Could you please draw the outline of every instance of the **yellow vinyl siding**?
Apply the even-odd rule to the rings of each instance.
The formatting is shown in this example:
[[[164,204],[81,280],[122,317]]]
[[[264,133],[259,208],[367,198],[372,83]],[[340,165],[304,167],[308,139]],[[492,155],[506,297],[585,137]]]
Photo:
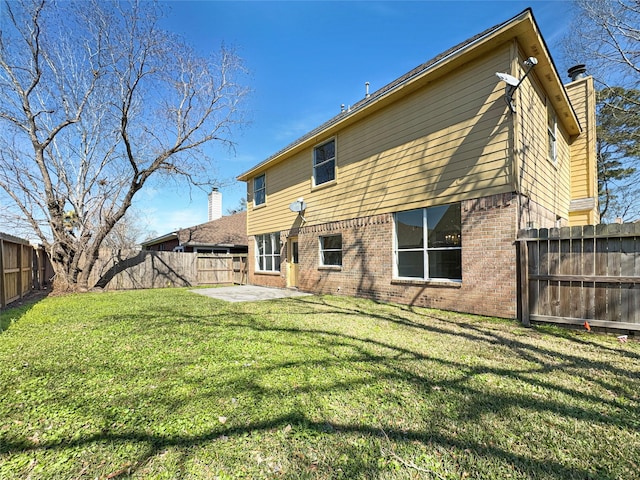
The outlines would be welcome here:
[[[557,158],[555,162],[550,159],[548,150],[547,109],[550,101],[543,92],[535,76],[535,70],[530,76],[531,82],[524,82],[518,90],[516,99],[517,103],[517,115],[515,120],[518,124],[516,143],[520,164],[519,169],[521,192],[533,201],[551,212],[555,212],[563,218],[568,218],[570,196],[569,173],[569,139],[559,117],[557,122],[556,137]]]
[[[581,135],[576,139],[571,148],[572,156],[572,167],[571,176],[572,182],[571,186],[572,198],[581,198],[589,196],[594,193],[590,191],[588,171],[587,139],[587,135]],[[583,87],[579,95],[572,95],[572,90],[570,90],[568,95],[578,97],[572,102],[578,116],[584,124],[586,101],[586,93]],[[573,91],[577,90],[574,87]]]
[[[591,225],[595,223],[591,219],[591,215],[587,212],[576,212],[571,214],[570,219],[570,226],[576,226]]]
[[[268,170],[266,190],[267,194],[267,201],[264,207],[253,209],[252,204],[248,201],[248,234],[252,235],[290,229],[297,215],[289,210],[289,205],[300,197],[304,197],[308,204],[310,185],[310,178],[312,167],[312,162],[309,151],[294,157],[289,161],[278,164]]]
[[[595,109],[595,89],[591,77],[575,81],[567,85],[567,91],[582,126],[583,132],[571,143],[571,200],[592,199],[592,208],[585,211],[570,211],[570,225],[576,225],[595,224],[599,222],[599,214],[597,202],[596,130]]]
[[[508,71],[510,63],[510,45],[504,44],[490,55],[467,64],[455,71],[455,75],[442,78],[347,127],[336,134],[336,184],[312,190],[311,185],[313,146],[267,169],[267,205],[259,209],[248,208],[248,234],[291,229],[298,215],[289,211],[288,204],[303,196],[308,207],[304,214],[307,225],[390,212],[479,197],[513,190],[509,150],[510,119],[503,99],[504,87],[496,80],[495,71]],[[332,137],[317,137],[318,144]]]

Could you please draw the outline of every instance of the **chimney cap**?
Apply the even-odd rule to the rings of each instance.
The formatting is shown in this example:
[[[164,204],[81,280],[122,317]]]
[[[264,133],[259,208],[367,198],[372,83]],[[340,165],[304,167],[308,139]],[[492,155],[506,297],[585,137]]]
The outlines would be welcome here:
[[[574,66],[570,68],[569,68],[567,72],[572,82],[586,77],[586,65],[584,64],[578,64]]]

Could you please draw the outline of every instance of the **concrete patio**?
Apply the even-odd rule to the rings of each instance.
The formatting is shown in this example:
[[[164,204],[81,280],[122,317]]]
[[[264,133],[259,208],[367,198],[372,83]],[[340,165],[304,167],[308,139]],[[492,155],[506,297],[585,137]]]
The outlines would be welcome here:
[[[268,300],[292,297],[307,296],[311,294],[291,289],[282,289],[248,285],[226,287],[195,289],[190,291],[213,298],[230,302],[244,302]]]

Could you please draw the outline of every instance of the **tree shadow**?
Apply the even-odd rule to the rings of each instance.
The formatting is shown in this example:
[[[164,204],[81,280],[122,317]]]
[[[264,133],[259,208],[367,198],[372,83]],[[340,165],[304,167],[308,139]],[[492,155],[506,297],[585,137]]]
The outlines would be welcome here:
[[[258,310],[250,304],[235,307],[210,299],[211,313],[187,314],[178,307],[136,315],[137,321],[126,334],[133,339],[144,338],[145,333],[175,335],[181,324],[197,324],[196,337],[181,339],[185,346],[180,355],[167,357],[161,369],[166,380],[140,366],[140,374],[150,375],[149,384],[139,391],[122,391],[106,405],[89,405],[72,392],[48,400],[64,407],[85,412],[86,418],[101,418],[102,431],[34,443],[25,438],[5,438],[0,444],[0,454],[82,447],[98,444],[132,443],[144,446],[126,469],[111,479],[140,473],[153,458],[169,448],[180,450],[183,462],[188,462],[190,450],[207,444],[259,434],[266,435],[288,428],[327,438],[349,434],[365,438],[372,446],[385,444],[431,446],[491,459],[533,478],[593,478],[592,470],[555,459],[547,459],[508,449],[504,444],[488,442],[451,431],[438,415],[426,417],[421,426],[401,427],[392,418],[370,417],[365,405],[351,405],[354,410],[363,409],[351,418],[320,417],[301,401],[329,395],[345,395],[342,401],[349,402],[349,393],[380,382],[387,386],[408,385],[407,391],[438,409],[439,403],[456,402],[456,414],[451,420],[482,425],[485,415],[522,409],[535,414],[549,413],[596,425],[608,425],[622,430],[634,428],[639,417],[613,399],[554,383],[554,374],[570,369],[578,377],[591,380],[618,395],[627,395],[631,402],[638,402],[637,394],[592,375],[597,370],[633,383],[636,373],[620,368],[603,358],[596,360],[542,346],[528,338],[507,334],[487,324],[448,318],[435,311],[356,300],[348,302],[330,297],[304,297],[264,302]],[[212,426],[203,432],[162,433],[135,423],[130,425],[119,416],[133,405],[151,405],[166,412],[189,411],[190,404],[213,394],[222,399],[243,395],[256,404],[263,417],[252,416],[237,422]],[[408,339],[418,339],[427,334],[446,344],[449,337],[502,348],[521,361],[516,366],[470,362],[452,357],[444,358],[411,342],[402,343],[366,329],[366,324],[376,320],[382,328],[404,328]],[[188,397],[174,392],[168,370],[185,378],[181,372],[196,368],[205,357],[191,358],[185,345],[205,342],[225,334],[252,347],[223,359],[214,371],[203,370],[189,376],[184,388],[190,392]],[[379,458],[363,456],[356,447],[344,441],[336,447],[335,454],[350,459],[341,466],[345,478],[364,477],[375,478],[381,474]],[[484,376],[520,383],[538,391],[550,391],[588,403],[561,402],[556,396],[530,396],[485,389],[477,382]],[[322,314],[327,321],[349,318],[362,323],[362,333],[351,333],[339,324],[278,322],[275,317],[288,310],[302,320],[306,314]],[[295,385],[270,380],[290,370],[310,372],[348,372],[348,375],[325,375],[323,383],[305,382]],[[109,377],[117,369],[98,360],[80,366]],[[313,350],[307,357],[293,354],[271,361],[268,353]],[[129,318],[124,314],[109,317],[108,322],[117,325]],[[599,471],[599,478],[615,478],[614,472]],[[435,370],[452,372],[445,379],[434,374]],[[272,413],[268,407],[283,403],[286,407]],[[66,364],[58,366],[69,375],[74,374]],[[386,392],[380,399],[390,401],[394,396]],[[620,415],[602,414],[615,409]],[[114,338],[113,347],[123,340]],[[526,330],[533,337],[536,331]]]
[[[126,275],[129,283],[129,288],[152,288],[148,284],[148,276],[150,275],[155,286],[163,285],[168,283],[172,285],[187,286],[192,286],[192,282],[184,275],[178,271],[166,261],[162,257],[158,252],[150,251],[140,251],[135,256],[124,255],[118,250],[109,261],[114,264],[104,272],[100,274],[100,277],[93,287],[97,288],[104,289],[119,275]],[[133,268],[145,263],[149,263],[149,272],[140,272],[139,269]],[[142,274],[142,278],[137,278]]]

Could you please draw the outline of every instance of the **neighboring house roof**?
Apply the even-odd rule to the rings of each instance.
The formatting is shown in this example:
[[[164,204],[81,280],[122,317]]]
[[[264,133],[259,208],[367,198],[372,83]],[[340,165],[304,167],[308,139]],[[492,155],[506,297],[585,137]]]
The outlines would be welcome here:
[[[142,243],[143,247],[154,245],[177,239],[180,246],[196,246],[200,247],[205,246],[211,247],[212,246],[229,247],[234,246],[248,246],[248,241],[246,231],[246,212],[239,213],[222,217],[216,220],[186,228],[146,241]]]
[[[533,15],[533,11],[529,8],[514,17],[482,32],[457,45],[419,66],[356,103],[348,109],[306,134],[246,172],[236,178],[241,181],[246,181],[287,157],[313,144],[387,105],[399,98],[452,71],[468,61],[471,53],[476,57],[491,50],[500,43],[516,37],[526,57],[535,56],[538,60],[535,72],[543,81],[555,110],[558,114],[558,120],[562,122],[570,135],[578,135],[581,129],[577,116],[570,103],[569,98]]]

